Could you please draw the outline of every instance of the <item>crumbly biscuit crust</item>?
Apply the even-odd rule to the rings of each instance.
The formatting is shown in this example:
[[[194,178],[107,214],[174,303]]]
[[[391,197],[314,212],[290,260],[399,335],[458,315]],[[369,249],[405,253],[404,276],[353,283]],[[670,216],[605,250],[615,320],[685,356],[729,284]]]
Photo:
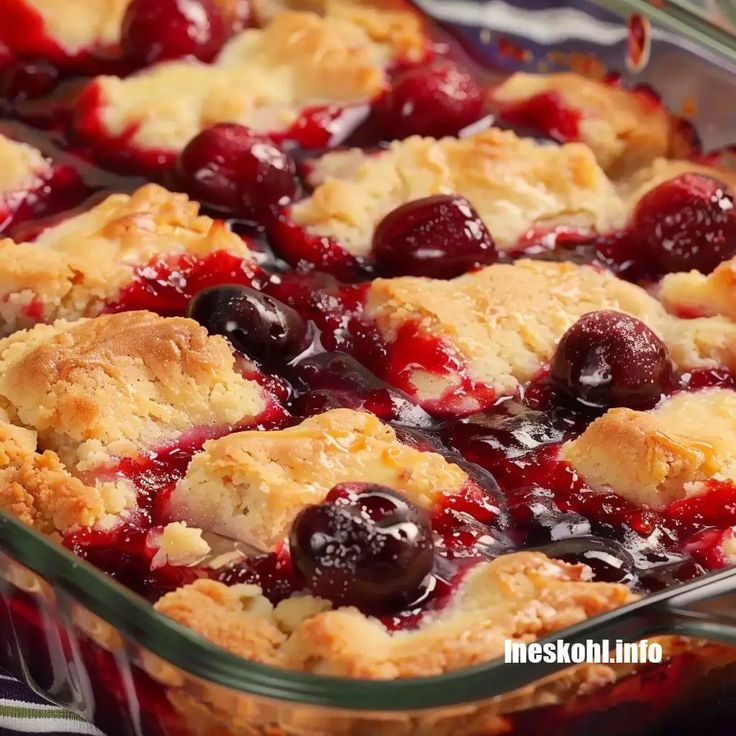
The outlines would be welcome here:
[[[304,506],[322,501],[330,489],[337,483],[359,481],[385,484],[401,490],[417,503],[430,507],[444,492],[455,493],[469,480],[465,472],[436,453],[419,451],[398,441],[394,430],[371,414],[345,409],[335,409],[305,420],[295,427],[271,432],[249,431],[232,434],[207,443],[203,452],[194,458],[184,479],[178,484],[171,501],[174,514],[194,525],[240,539],[260,549],[268,550],[287,533],[290,523]]]
[[[89,210],[71,217],[45,231],[32,243],[16,243],[9,239],[0,240],[0,280],[6,299],[0,307],[1,331],[6,333],[35,324],[39,309],[44,321],[94,316],[109,302],[114,300],[125,285],[132,280],[135,268],[146,264],[155,257],[186,253],[195,257],[204,257],[211,253],[222,250],[242,257],[244,271],[253,265],[252,256],[245,242],[222,222],[199,214],[199,205],[182,194],[173,193],[156,184],[146,184],[131,195],[113,194]],[[29,317],[29,303],[36,306]]]
[[[636,503],[660,508],[698,488],[697,484],[708,479],[736,480],[736,391],[714,388],[691,393],[683,392],[665,400],[654,410],[646,412],[622,408],[611,409],[592,423],[582,435],[564,446],[561,456],[575,467],[587,482],[598,488],[609,488]]]
[[[41,447],[56,451],[69,467],[87,468],[99,466],[113,458],[134,454],[144,447],[159,446],[196,426],[233,425],[258,415],[266,406],[258,384],[244,379],[234,370],[235,359],[228,344],[222,337],[210,336],[196,322],[183,318],[162,318],[149,312],[125,312],[72,323],[64,322],[39,326],[0,341],[0,401],[13,422],[37,431]]]
[[[686,320],[667,313],[662,304],[640,287],[617,278],[607,271],[591,266],[517,259],[513,264],[498,264],[446,281],[415,277],[373,280],[368,291],[365,313],[374,320],[389,343],[396,339],[399,329],[408,322],[415,322],[421,331],[441,339],[464,359],[469,373],[475,380],[494,388],[499,395],[513,394],[520,384],[533,378],[551,358],[561,336],[578,318],[591,311],[611,308],[640,318],[665,342],[676,365],[682,369],[736,365],[736,323],[722,316]],[[460,379],[452,375],[437,377],[428,384],[424,370],[418,369],[411,375],[419,400],[431,399]]]

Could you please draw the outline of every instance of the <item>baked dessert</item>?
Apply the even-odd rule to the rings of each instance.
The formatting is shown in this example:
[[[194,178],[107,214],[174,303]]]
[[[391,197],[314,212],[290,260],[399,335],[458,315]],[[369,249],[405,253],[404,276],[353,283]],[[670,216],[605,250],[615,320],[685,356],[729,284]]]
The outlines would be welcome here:
[[[83,93],[76,123],[77,131],[102,151],[114,152],[119,145],[141,165],[167,166],[196,134],[216,123],[237,122],[278,139],[294,139],[305,147],[319,148],[329,144],[342,127],[354,126],[367,112],[367,103],[381,94],[387,84],[386,68],[401,61],[416,62],[426,54],[426,40],[416,15],[411,10],[364,10],[359,3],[349,1],[324,3],[323,14],[287,10],[273,14],[262,28],[243,30],[228,41],[210,65],[190,60],[175,60],[144,70],[124,79],[110,76],[97,78]],[[175,99],[165,93],[172,87],[180,91]]]
[[[196,0],[200,19],[188,19],[175,1],[86,2],[72,14],[63,1],[7,0],[0,16],[32,31],[0,40],[8,50],[0,88],[19,139],[0,138],[0,219],[7,227],[0,257],[0,506],[149,599],[160,612],[237,655],[281,668],[343,677],[389,679],[440,674],[495,659],[509,638],[528,642],[736,560],[736,304],[732,295],[736,260],[736,172],[697,151],[683,124],[648,92],[572,73],[516,74],[492,84],[455,61],[414,9],[399,0],[259,0],[250,4]],[[631,669],[584,665],[534,690],[527,705],[562,701],[631,674]],[[59,170],[72,170],[89,200],[75,208],[26,206],[57,190]],[[51,158],[32,147],[29,131],[50,144]],[[669,656],[692,646],[674,638],[664,640]]]
[[[251,283],[258,269],[247,241],[227,229],[224,223],[199,214],[199,206],[184,195],[173,193],[155,184],[148,184],[129,194],[113,194],[89,209],[42,230],[31,243],[0,240],[2,293],[0,311],[1,332],[5,334],[39,322],[95,316],[105,310],[145,308],[152,298],[159,312],[171,314],[183,313],[192,294],[211,283]]]

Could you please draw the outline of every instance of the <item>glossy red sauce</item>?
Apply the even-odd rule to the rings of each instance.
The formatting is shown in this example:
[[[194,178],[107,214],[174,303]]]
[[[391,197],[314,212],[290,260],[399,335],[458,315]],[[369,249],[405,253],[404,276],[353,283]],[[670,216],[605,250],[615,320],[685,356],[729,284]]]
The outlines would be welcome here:
[[[553,92],[545,92],[534,96],[526,100],[500,105],[500,112],[502,119],[510,125],[533,130],[559,142],[568,142],[580,139],[580,124],[583,116],[581,112],[571,107],[564,102],[560,94]]]
[[[136,310],[150,310],[166,316],[184,314],[188,304],[194,294],[208,287],[225,283],[251,285],[258,271],[257,267],[238,256],[226,251],[215,251],[203,257],[196,257],[189,254],[162,256],[145,265],[136,268],[131,282],[123,288],[116,301],[108,306],[107,311],[114,312]]]

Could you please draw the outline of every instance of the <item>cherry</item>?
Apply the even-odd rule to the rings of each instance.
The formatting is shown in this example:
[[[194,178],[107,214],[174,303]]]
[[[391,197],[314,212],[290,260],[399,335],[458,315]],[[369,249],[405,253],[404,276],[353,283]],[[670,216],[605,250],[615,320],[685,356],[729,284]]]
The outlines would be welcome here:
[[[227,38],[226,26],[216,0],[132,0],[123,18],[121,44],[126,57],[137,64],[146,65],[159,61],[191,56],[204,61],[210,61],[219,52]]]
[[[290,549],[295,566],[302,574],[308,587],[314,594],[340,605],[354,605],[371,612],[386,611],[415,594],[433,567],[434,549],[431,524],[427,512],[415,505],[400,493],[385,486],[361,483],[335,485],[322,504],[309,506],[302,510],[293,523],[290,538]]]
[[[45,60],[19,60],[13,63],[5,70],[0,87],[0,95],[16,102],[29,99],[37,99],[48,93],[56,84],[59,78],[59,69]]]
[[[468,72],[449,62],[443,62],[431,66],[411,68],[398,76],[386,96],[377,105],[377,116],[389,137],[402,138],[412,135],[439,137],[454,135],[467,126],[481,118],[485,112],[483,94],[479,86]]]
[[[294,160],[269,139],[255,135],[248,127],[222,122],[206,129],[192,139],[181,153],[178,163],[179,178],[189,194],[212,208],[261,221],[269,210],[288,203],[297,192],[296,167]]]
[[[439,278],[450,278],[461,274],[473,268],[494,263],[499,258],[494,241],[477,212],[466,199],[458,195],[441,194],[412,201],[398,207],[383,218],[374,232],[372,254],[378,271],[391,275],[409,275]]]
[[[734,194],[728,185],[713,178],[693,173],[686,173],[664,182],[643,196],[634,210],[630,227],[634,239],[641,244],[644,255],[659,273],[694,270],[709,273],[722,261],[736,254],[736,211],[734,207]]]
[[[525,532],[525,545],[537,545],[591,533],[591,522],[578,512],[569,510],[563,511],[557,504],[552,491],[538,486],[516,489],[509,498],[508,513],[515,526]]]
[[[188,315],[206,327],[211,334],[225,335],[235,348],[258,361],[268,364],[286,363],[304,350],[309,342],[310,331],[307,324],[295,310],[273,298],[248,287],[233,285],[211,287],[198,293],[191,302]]]
[[[592,570],[596,581],[614,582],[632,585],[636,580],[636,576],[634,560],[632,556],[620,542],[589,536],[579,536],[552,542],[544,546],[543,550],[548,556],[572,563],[582,563],[588,565]]]
[[[551,379],[555,388],[580,404],[589,407],[623,406],[640,409],[652,408],[671,384],[672,371],[666,347],[653,331],[636,318],[611,310],[602,310],[584,315],[563,334],[551,363]]]

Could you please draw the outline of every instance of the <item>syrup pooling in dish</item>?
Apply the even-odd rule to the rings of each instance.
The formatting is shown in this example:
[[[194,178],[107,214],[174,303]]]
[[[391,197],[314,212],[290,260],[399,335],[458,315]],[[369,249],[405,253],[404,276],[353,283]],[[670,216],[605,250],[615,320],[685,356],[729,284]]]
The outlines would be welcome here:
[[[202,2],[198,18],[188,20],[175,0],[121,3],[114,23],[90,0],[83,24],[67,24],[32,0],[12,0],[7,7],[38,31],[10,48],[0,85],[16,141],[0,151],[10,180],[0,196],[8,239],[2,241],[0,376],[0,505],[147,597],[168,615],[243,656],[282,666],[343,676],[396,677],[439,673],[497,656],[499,637],[541,635],[734,560],[734,380],[736,333],[731,285],[735,252],[734,173],[697,153],[684,128],[653,95],[606,80],[585,80],[575,74],[515,75],[492,84],[438,44],[415,12],[399,1],[257,2],[236,17],[226,3]],[[50,220],[40,217],[95,192],[98,198]],[[69,171],[79,188],[65,201],[59,171]],[[490,111],[518,130],[491,127]],[[350,643],[371,640],[369,654]]]

